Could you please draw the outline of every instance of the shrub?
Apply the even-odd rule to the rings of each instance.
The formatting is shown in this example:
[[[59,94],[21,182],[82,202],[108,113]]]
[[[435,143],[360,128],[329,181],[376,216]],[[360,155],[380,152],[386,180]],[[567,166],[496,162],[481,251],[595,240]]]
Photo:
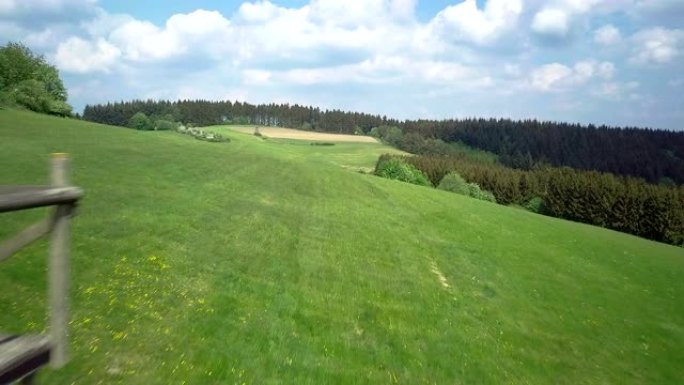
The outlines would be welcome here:
[[[396,158],[392,158],[378,164],[376,168],[376,175],[390,179],[397,180],[423,186],[431,186],[430,182],[424,174],[413,166],[406,163]]]
[[[147,116],[147,115],[142,112],[138,112],[132,116],[129,121],[129,127],[139,130],[153,130],[154,126],[151,120]]]
[[[496,200],[494,196],[491,192],[481,189],[480,186],[474,183],[468,183],[469,192],[469,196],[477,199],[491,202],[496,203]]]
[[[469,196],[477,199],[496,203],[496,200],[494,196],[491,192],[481,189],[479,185],[474,183],[467,183],[457,172],[449,172],[442,180],[437,188],[443,190],[452,192],[463,195]]]
[[[221,135],[217,133],[212,133],[201,130],[197,128],[191,127],[187,128],[183,125],[179,125],[176,129],[176,131],[182,134],[189,135],[199,140],[210,142],[230,142],[230,139]]]
[[[544,209],[544,200],[540,197],[533,197],[525,204],[525,208],[530,211],[540,214],[543,214],[545,210]]]
[[[439,184],[437,188],[443,190],[464,195],[470,195],[470,192],[468,184],[459,174],[455,172],[451,172],[443,177]]]
[[[37,80],[30,79],[22,81],[16,85],[13,94],[14,99],[16,103],[33,111],[41,113],[47,113],[50,109],[51,98],[45,87],[45,84]]]
[[[67,117],[72,115],[72,109],[71,105],[63,101],[59,100],[52,100],[49,104],[49,109],[47,112],[52,115],[62,116],[63,117]]]
[[[163,119],[160,119],[155,122],[155,130],[175,130],[177,126],[177,124],[172,121],[167,120]]]

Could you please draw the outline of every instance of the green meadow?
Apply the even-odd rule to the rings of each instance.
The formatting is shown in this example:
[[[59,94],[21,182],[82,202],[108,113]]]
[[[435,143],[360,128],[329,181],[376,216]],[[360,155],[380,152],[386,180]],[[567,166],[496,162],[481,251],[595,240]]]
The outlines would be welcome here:
[[[612,231],[556,219],[428,188],[383,179],[358,171],[371,170],[379,154],[394,150],[379,144],[338,143],[333,146],[313,146],[306,142],[261,138],[222,127],[210,128],[232,139],[229,143],[208,143],[172,132],[144,132],[10,110],[0,110],[0,184],[38,184],[47,182],[49,153],[68,152],[73,160],[72,180],[87,192],[73,225],[71,299],[71,362],[61,370],[42,369],[36,383],[67,384],[676,384],[684,379],[684,249],[656,243]],[[40,241],[0,265],[0,331],[41,333],[46,325],[46,241]],[[6,238],[46,214],[46,210],[0,214],[0,237]]]

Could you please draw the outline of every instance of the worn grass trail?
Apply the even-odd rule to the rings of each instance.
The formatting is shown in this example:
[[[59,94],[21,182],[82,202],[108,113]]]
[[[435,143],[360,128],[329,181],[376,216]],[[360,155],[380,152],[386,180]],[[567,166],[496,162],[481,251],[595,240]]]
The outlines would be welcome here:
[[[382,145],[348,144],[324,148],[227,132],[232,143],[208,143],[172,133],[141,132],[2,109],[0,113],[0,183],[36,183],[47,180],[47,154],[55,150],[73,154],[74,182],[88,191],[74,226],[72,300],[72,361],[63,371],[43,371],[39,380],[57,384],[275,384],[480,383],[581,384],[614,383],[648,384],[677,383],[684,375],[684,250],[615,232],[541,216],[427,188],[408,185],[350,171],[348,167],[370,167]],[[39,331],[44,327],[45,247],[43,242],[0,265],[0,329],[7,331]],[[0,216],[0,236],[7,236],[42,213]]]

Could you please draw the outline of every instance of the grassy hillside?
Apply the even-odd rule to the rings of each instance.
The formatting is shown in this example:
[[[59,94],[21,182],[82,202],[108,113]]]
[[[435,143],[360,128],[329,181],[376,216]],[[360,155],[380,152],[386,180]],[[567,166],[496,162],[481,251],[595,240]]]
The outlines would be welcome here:
[[[351,384],[473,384],[594,384],[601,383],[670,384],[684,377],[684,250],[610,231],[532,214],[447,193],[353,172],[342,166],[370,167],[381,145],[352,144],[320,147],[260,139],[248,134],[228,133],[232,143],[207,143],[170,132],[142,132],[0,109],[0,183],[38,183],[47,180],[47,154],[60,150],[73,154],[75,183],[88,192],[74,225],[72,300],[72,362],[60,371],[43,370],[41,381],[57,384]],[[40,331],[44,327],[45,245],[43,241],[0,266],[0,331]],[[0,237],[5,237],[45,213],[0,214]]]

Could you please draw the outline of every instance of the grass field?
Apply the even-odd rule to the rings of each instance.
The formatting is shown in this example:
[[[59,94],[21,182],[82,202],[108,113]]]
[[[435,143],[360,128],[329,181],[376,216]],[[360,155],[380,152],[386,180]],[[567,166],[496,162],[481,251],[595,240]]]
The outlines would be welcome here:
[[[341,143],[378,143],[375,138],[368,136],[348,135],[306,131],[277,127],[269,127],[259,126],[259,132],[269,138],[301,140],[308,141],[330,142]],[[249,125],[247,126],[225,126],[225,127],[237,132],[250,134],[254,134],[256,126]]]
[[[72,362],[61,371],[42,370],[38,384],[676,384],[684,375],[684,250],[615,232],[541,216],[456,195],[358,173],[341,166],[371,167],[381,144],[369,144],[367,157],[361,144],[320,147],[268,140],[224,130],[231,143],[208,143],[170,132],[142,132],[0,109],[0,183],[38,183],[46,181],[48,153],[62,150],[73,155],[74,181],[88,192],[74,223],[71,338]],[[45,325],[45,242],[38,243],[0,266],[0,331],[39,332]],[[6,237],[45,213],[40,210],[23,214],[0,214],[0,237]]]

